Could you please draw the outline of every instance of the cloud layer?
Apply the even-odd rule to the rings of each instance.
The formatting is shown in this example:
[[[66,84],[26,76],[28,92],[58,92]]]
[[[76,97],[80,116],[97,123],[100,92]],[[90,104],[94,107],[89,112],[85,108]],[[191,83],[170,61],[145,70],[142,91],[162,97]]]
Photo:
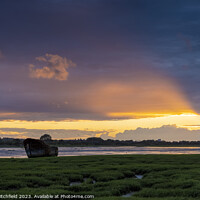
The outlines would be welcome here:
[[[109,132],[107,131],[98,131],[80,130],[72,129],[68,130],[62,129],[50,129],[46,130],[42,129],[37,129],[15,128],[0,128],[0,137],[24,138],[30,137],[35,138],[40,138],[41,135],[45,134],[49,134],[51,135],[53,139],[78,139],[80,138],[84,139],[90,137],[95,137],[99,136],[104,139],[125,140],[141,141],[144,140],[156,140],[161,139],[167,141],[196,141],[200,140],[200,130],[189,130],[184,128],[180,128],[175,125],[164,125],[164,126],[157,128],[138,128],[135,130],[125,130],[124,132],[118,133],[113,137],[109,136]]]
[[[0,128],[0,137],[20,138],[25,138],[29,137],[34,138],[40,138],[41,135],[45,134],[49,134],[51,135],[53,139],[76,139],[83,138],[94,137],[98,134],[101,134],[105,132],[106,131],[92,131],[80,130],[76,130],[54,129],[42,130],[44,129],[34,129],[16,128]]]
[[[14,0],[11,0],[13,5],[11,8],[9,1],[0,2],[0,18],[5,19],[1,29],[1,47],[7,59],[1,59],[0,88],[0,112],[8,113],[8,115],[0,115],[0,119],[51,120],[59,120],[68,118],[75,119],[106,119],[135,118],[161,115],[167,113],[181,113],[192,110],[200,114],[199,75],[200,71],[199,46],[199,30],[200,14],[198,10],[200,2],[184,0],[180,1],[166,0],[167,1],[153,0],[153,4],[145,0],[123,1],[110,1],[104,0],[91,2],[90,0],[83,1],[42,1],[28,2],[23,0],[21,5]],[[59,55],[67,55],[80,66],[71,70],[72,62]],[[30,75],[32,79],[27,75],[27,63],[30,64]],[[44,52],[56,52],[56,53],[44,55]],[[40,56],[33,60],[36,56]],[[70,79],[68,77],[70,71]],[[49,80],[44,81],[39,79]]]
[[[100,136],[104,139],[108,139],[125,140],[133,140],[137,141],[148,140],[156,140],[161,139],[167,141],[184,141],[182,140],[189,141],[196,141],[200,140],[200,130],[189,130],[184,128],[180,128],[175,125],[164,125],[164,126],[157,128],[138,128],[135,130],[125,130],[124,132],[116,134],[115,137],[110,137],[107,133]]]
[[[43,63],[41,67],[37,67],[33,64],[30,64],[29,66],[30,72],[30,76],[33,78],[40,78],[51,79],[55,79],[60,81],[67,80],[68,76],[68,68],[71,67],[75,66],[75,63],[74,63],[66,58],[58,55],[48,54],[48,53],[44,56],[36,57],[36,60],[42,63]]]

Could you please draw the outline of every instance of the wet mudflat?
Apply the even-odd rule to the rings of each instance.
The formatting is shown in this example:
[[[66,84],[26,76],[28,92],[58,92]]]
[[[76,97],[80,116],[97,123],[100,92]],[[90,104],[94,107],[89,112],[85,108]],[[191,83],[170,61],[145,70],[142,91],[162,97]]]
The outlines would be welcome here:
[[[125,146],[120,146],[118,147],[59,147],[58,149],[59,153],[58,156],[72,156],[91,155],[113,155],[134,154],[200,154],[200,147],[145,147]],[[24,148],[0,148],[0,158],[10,158],[12,157],[17,158],[26,158],[27,156],[25,152]]]

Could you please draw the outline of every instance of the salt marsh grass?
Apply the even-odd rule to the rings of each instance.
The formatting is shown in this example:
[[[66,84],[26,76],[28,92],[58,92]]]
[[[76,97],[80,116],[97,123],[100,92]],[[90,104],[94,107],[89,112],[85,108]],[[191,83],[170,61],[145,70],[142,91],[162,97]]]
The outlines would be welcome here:
[[[33,159],[13,158],[1,159],[0,172],[1,181],[0,184],[0,194],[32,194],[30,195],[41,194],[93,194],[97,200],[101,200],[105,199],[110,200],[127,199],[126,197],[121,196],[131,192],[135,192],[128,199],[141,200],[147,199],[150,200],[158,200],[162,199],[173,200],[181,200],[200,199],[200,155],[114,155],[110,156],[96,156],[62,157],[35,158]],[[136,175],[143,175],[143,179],[136,179]],[[70,185],[71,182],[80,182],[80,184],[74,185]]]

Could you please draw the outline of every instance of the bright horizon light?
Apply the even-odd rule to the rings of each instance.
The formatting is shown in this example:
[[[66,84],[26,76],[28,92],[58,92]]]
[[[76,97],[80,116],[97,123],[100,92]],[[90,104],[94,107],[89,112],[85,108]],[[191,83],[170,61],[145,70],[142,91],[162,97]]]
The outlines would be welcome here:
[[[192,125],[198,124],[200,120],[200,116],[194,113],[183,113],[175,115],[170,115],[159,117],[134,119],[114,120],[97,121],[93,120],[88,120],[66,121],[34,121],[36,122],[28,121],[13,120],[3,121],[0,122],[0,128],[18,128],[18,129],[22,128],[26,129],[43,130],[58,130],[62,129],[66,130],[99,131],[103,131],[101,132],[109,131],[111,136],[115,136],[116,134],[125,130],[134,130],[138,128],[155,128],[160,127],[164,125],[176,125],[177,127],[181,127],[190,130],[195,130],[200,129]],[[16,133],[17,134],[16,130],[13,134]]]

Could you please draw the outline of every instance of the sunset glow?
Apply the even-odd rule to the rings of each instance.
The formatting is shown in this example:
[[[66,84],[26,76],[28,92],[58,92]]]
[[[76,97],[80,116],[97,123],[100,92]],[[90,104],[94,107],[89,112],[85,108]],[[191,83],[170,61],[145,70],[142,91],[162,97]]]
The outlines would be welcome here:
[[[101,132],[96,134],[96,137],[108,131],[110,134],[110,136],[115,136],[116,133],[121,132],[125,130],[133,130],[139,127],[144,128],[153,128],[160,127],[166,124],[171,125],[175,124],[179,127],[183,127],[187,129],[194,130],[198,128],[192,125],[198,124],[200,120],[200,116],[196,114],[190,113],[184,113],[186,114],[174,115],[168,115],[164,116],[143,118],[135,119],[113,120],[95,121],[91,120],[57,121],[38,121],[34,122],[13,120],[9,121],[2,121],[0,124],[0,128],[18,128],[42,130],[58,130],[62,129],[67,130],[73,130],[92,131],[96,131]],[[12,135],[20,133],[17,132],[12,132]],[[5,133],[0,134],[6,134]],[[72,137],[73,139],[73,134]]]
[[[135,131],[138,139],[150,139],[159,138],[181,140],[200,140],[200,104],[199,85],[200,63],[199,56],[200,50],[197,37],[199,28],[198,18],[199,12],[196,3],[192,6],[187,1],[164,4],[157,0],[153,3],[149,1],[107,1],[49,1],[22,1],[23,5],[14,0],[12,6],[6,1],[2,3],[0,17],[3,21],[1,29],[0,46],[0,65],[1,69],[0,78],[0,137],[9,137],[24,138],[29,137],[38,138],[45,132],[57,139],[64,139],[95,137],[101,137],[105,139],[134,139]],[[155,133],[151,136],[147,133]]]

